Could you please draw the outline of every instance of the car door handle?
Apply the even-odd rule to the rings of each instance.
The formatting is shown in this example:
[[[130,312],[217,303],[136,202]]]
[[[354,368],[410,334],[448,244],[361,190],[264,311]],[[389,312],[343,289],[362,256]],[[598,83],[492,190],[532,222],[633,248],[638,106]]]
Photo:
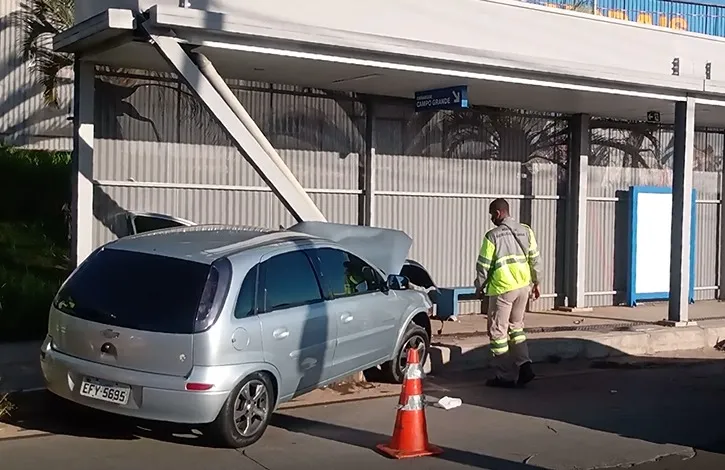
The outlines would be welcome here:
[[[351,322],[354,318],[351,314],[347,313],[342,315],[341,316],[341,320],[343,323],[347,323]]]
[[[276,339],[283,339],[288,337],[290,332],[286,329],[282,328],[279,329],[273,331],[273,337]]]

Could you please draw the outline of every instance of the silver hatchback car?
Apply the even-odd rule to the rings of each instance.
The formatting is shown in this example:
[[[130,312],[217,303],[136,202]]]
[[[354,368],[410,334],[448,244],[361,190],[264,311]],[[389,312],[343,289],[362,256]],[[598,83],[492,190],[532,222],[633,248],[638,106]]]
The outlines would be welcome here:
[[[221,445],[239,448],[250,445],[262,436],[275,408],[285,401],[360,371],[379,366],[391,380],[401,382],[408,348],[422,348],[425,359],[430,342],[432,301],[425,293],[411,287],[407,278],[399,275],[412,241],[405,233],[393,230],[324,223],[302,223],[282,231],[212,226],[198,226],[159,230],[119,239],[97,250],[73,272],[58,292],[50,310],[49,331],[41,350],[41,364],[48,390],[62,398],[104,411],[146,419],[189,424],[207,424]]]

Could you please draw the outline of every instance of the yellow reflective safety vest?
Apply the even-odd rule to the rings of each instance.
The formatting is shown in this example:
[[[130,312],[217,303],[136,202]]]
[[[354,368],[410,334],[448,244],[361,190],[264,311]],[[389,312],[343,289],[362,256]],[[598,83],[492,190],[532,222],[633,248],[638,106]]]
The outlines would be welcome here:
[[[529,226],[517,222],[508,216],[501,225],[487,232],[482,243],[476,265],[477,276],[475,284],[478,289],[483,289],[488,296],[498,295],[518,289],[540,281],[539,250],[533,230]]]
[[[363,282],[364,282],[364,278],[360,275],[352,274],[347,274],[345,278],[344,290],[346,295],[351,295],[357,293],[357,286]]]

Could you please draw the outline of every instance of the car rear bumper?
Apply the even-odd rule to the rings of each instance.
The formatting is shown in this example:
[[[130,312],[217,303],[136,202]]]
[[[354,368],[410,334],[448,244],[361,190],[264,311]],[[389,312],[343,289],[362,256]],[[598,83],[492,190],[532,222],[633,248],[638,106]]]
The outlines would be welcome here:
[[[40,357],[41,367],[47,388],[51,392],[61,397],[82,405],[108,412],[142,419],[189,424],[204,424],[214,421],[230,391],[185,391],[184,386],[185,382],[183,378],[160,378],[156,375],[131,371],[104,364],[100,364],[75,358],[52,349],[47,340],[42,347]],[[131,390],[128,402],[124,405],[114,404],[80,395],[81,384],[86,377],[130,386]],[[168,381],[166,388],[159,382]]]

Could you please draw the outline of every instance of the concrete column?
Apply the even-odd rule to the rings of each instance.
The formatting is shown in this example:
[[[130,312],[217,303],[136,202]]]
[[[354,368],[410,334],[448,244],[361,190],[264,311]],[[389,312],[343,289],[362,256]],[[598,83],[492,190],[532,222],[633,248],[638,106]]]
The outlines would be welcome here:
[[[688,97],[686,101],[675,103],[674,153],[673,160],[672,213],[670,266],[670,285],[668,319],[667,324],[674,326],[693,324],[689,321],[688,310],[689,304],[691,236],[694,138],[695,134],[695,98]]]
[[[74,68],[74,129],[73,136],[74,146],[72,154],[72,194],[71,261],[74,267],[79,265],[93,250],[93,170],[94,148],[94,110],[95,78],[95,64],[83,61],[76,57]]]
[[[586,247],[587,207],[588,179],[588,159],[590,152],[590,116],[586,114],[578,114],[570,118],[570,139],[568,173],[567,211],[565,265],[565,277],[566,305],[559,309],[567,311],[592,311],[585,305]]]

